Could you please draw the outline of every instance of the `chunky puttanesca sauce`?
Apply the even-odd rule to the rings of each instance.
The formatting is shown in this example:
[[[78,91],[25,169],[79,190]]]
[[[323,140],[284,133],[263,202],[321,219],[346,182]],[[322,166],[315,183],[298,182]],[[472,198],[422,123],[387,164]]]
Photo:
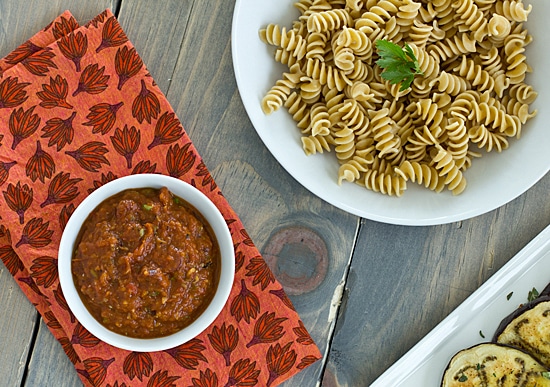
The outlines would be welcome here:
[[[207,307],[212,298],[219,280],[220,252],[214,235],[210,227],[198,212],[186,202],[171,193],[167,188],[155,189],[144,188],[126,190],[105,200],[90,214],[80,231],[72,261],[72,270],[77,288],[84,303],[93,316],[108,329],[127,336],[141,338],[151,338],[165,336],[176,332],[188,325]]]

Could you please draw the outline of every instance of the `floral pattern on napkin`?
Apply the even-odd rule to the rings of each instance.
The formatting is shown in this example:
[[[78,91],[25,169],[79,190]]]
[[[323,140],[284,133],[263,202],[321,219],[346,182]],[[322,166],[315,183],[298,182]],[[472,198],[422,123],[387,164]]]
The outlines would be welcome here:
[[[163,93],[157,86],[111,10],[107,10],[81,28],[68,10],[0,62],[0,258],[62,346],[85,386],[275,386],[318,360],[321,355],[290,301],[219,189]],[[126,175],[139,173],[161,173],[185,180],[204,192],[220,209],[232,234],[236,256],[235,281],[229,300],[220,316],[205,332],[185,344],[165,351],[142,353],[118,349],[100,341],[79,324],[65,302],[58,278],[57,265],[57,250],[63,229],[78,204],[90,193],[107,182]]]

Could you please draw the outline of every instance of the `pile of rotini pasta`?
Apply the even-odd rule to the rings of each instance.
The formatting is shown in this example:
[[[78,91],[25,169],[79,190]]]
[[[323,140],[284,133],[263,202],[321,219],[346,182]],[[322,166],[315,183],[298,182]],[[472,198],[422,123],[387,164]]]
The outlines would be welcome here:
[[[300,132],[303,149],[307,155],[333,151],[339,164],[337,183],[354,182],[374,191],[401,197],[410,181],[437,192],[447,189],[456,195],[463,192],[467,184],[464,173],[483,152],[500,152],[508,147],[511,139],[520,137],[523,125],[537,113],[531,106],[537,95],[533,87],[525,82],[525,74],[532,71],[526,60],[525,49],[532,39],[524,25],[532,8],[517,0],[437,0],[431,1],[397,0],[301,0],[293,4],[301,13],[290,29],[273,23],[258,31],[263,42],[274,46],[274,59],[289,68],[266,94],[261,103],[263,111],[268,114],[284,106],[293,117]],[[376,63],[378,58],[375,43],[378,39],[385,39],[403,47],[406,42],[412,49],[424,75],[416,75],[409,88],[400,92],[400,84],[392,84],[381,76],[383,71]]]

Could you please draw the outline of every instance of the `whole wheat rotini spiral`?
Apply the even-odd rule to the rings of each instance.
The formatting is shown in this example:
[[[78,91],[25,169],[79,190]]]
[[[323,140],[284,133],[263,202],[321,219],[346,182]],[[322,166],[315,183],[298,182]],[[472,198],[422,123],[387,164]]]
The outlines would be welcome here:
[[[512,137],[519,138],[524,124],[537,114],[531,107],[537,95],[533,87],[525,82],[526,74],[532,70],[528,64],[525,49],[532,39],[524,25],[532,9],[520,0],[436,0],[428,2],[417,0],[299,0],[294,4],[300,15],[289,28],[272,23],[259,31],[260,39],[274,48],[274,58],[290,68],[265,95],[260,106],[268,115],[283,106],[289,111],[302,135],[302,146],[307,155],[334,152],[340,167],[335,180],[338,184],[353,182],[377,192],[397,196],[403,195],[409,181],[438,192],[446,188],[454,194],[462,193],[467,185],[464,173],[483,152],[503,151],[512,145]],[[403,91],[382,77],[382,70],[376,63],[379,57],[374,47],[377,39],[387,39],[401,46],[409,44],[423,74],[415,77],[410,87]]]

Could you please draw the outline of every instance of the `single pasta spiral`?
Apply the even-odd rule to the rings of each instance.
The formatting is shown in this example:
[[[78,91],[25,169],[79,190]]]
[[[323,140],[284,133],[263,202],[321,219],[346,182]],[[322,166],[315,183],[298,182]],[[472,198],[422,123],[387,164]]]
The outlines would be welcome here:
[[[496,3],[496,11],[508,19],[517,22],[523,22],[527,21],[528,16],[532,9],[532,5],[529,5],[527,9],[523,5],[522,1],[510,0],[504,0]]]
[[[409,180],[425,186],[427,188],[439,193],[444,189],[445,185],[444,180],[440,178],[437,170],[433,167],[423,162],[405,160],[400,166],[395,168],[395,172],[402,177],[405,181]]]
[[[342,9],[333,9],[313,14],[307,19],[307,28],[309,32],[318,32],[333,31],[343,26],[351,25],[352,19],[348,12]]]
[[[454,195],[460,194],[465,188],[467,183],[462,173],[455,163],[451,154],[440,147],[433,159],[435,167],[439,172],[439,176],[445,178],[444,182],[448,189],[451,190]]]

